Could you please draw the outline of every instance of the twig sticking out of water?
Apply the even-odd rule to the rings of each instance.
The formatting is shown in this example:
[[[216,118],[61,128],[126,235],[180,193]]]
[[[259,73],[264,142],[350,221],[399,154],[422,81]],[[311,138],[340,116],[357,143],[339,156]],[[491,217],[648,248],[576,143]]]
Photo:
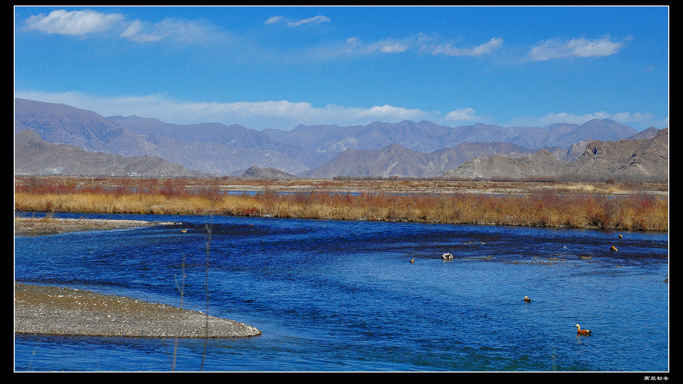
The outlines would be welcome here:
[[[208,338],[209,338],[209,289],[208,285],[209,277],[209,269],[211,234],[212,228],[212,216],[210,216],[210,222],[205,224],[205,226],[207,233],[205,245],[206,249],[205,279],[205,287],[206,309],[205,311],[206,315],[206,336],[204,340],[204,346],[200,370],[203,371],[203,368],[206,354]]]
[[[185,255],[183,255],[182,264],[182,277],[179,285],[176,279],[176,286],[180,293],[180,300],[179,309],[182,311],[184,295],[184,284],[186,276],[185,271]],[[172,371],[174,371],[175,367],[177,352],[178,340],[178,336],[176,336],[174,342],[174,348],[172,362]]]

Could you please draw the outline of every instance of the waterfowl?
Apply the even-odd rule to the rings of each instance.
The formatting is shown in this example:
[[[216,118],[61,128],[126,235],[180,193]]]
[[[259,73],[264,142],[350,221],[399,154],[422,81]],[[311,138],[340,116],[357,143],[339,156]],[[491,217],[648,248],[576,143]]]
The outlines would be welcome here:
[[[442,254],[441,258],[445,260],[452,259],[453,259],[453,255],[449,253],[446,253]]]
[[[591,334],[591,331],[589,330],[584,330],[580,329],[580,328],[579,324],[574,325],[577,327],[577,334],[580,335],[587,335]]]
[[[530,302],[531,301],[529,297],[527,296],[525,296],[524,299],[525,302]]]
[[[616,247],[615,246],[611,246],[610,250],[615,252],[618,251]]]
[[[183,229],[185,230],[181,230],[181,233],[186,233],[187,231],[187,229]]]
[[[412,259],[411,258],[410,263],[414,263],[414,259]]]
[[[622,239],[623,235],[622,237],[622,234],[619,234],[618,237],[620,239]]]

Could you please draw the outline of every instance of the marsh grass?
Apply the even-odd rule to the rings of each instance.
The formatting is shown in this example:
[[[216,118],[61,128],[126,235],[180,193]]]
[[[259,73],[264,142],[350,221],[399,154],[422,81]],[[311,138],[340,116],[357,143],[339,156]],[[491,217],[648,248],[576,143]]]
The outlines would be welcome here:
[[[551,227],[588,228],[627,230],[668,231],[668,197],[642,193],[608,196],[587,195],[544,191],[522,194],[434,193],[343,192],[319,191],[280,193],[267,188],[255,194],[226,194],[221,191],[219,180],[208,180],[202,183],[191,183],[183,179],[153,180],[107,180],[91,183],[43,179],[29,181],[15,187],[15,210],[33,212],[112,213],[212,215],[254,216],[264,217],[382,221]]]

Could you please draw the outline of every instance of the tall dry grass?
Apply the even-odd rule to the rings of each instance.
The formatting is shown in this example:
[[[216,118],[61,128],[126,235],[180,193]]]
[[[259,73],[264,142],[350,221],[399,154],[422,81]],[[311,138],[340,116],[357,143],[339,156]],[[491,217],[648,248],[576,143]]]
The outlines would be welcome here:
[[[163,214],[222,215],[349,220],[374,220],[434,223],[475,224],[546,227],[591,228],[625,230],[668,231],[668,197],[637,193],[621,197],[558,194],[551,192],[536,192],[524,195],[505,195],[499,196],[468,193],[434,194],[348,193],[321,192],[278,193],[267,190],[259,193],[238,195],[221,193],[219,181],[208,181],[203,184],[190,184],[182,180],[138,180],[132,182],[123,178],[124,182],[107,181],[89,185],[78,185],[70,181],[29,181],[15,188],[15,211]]]

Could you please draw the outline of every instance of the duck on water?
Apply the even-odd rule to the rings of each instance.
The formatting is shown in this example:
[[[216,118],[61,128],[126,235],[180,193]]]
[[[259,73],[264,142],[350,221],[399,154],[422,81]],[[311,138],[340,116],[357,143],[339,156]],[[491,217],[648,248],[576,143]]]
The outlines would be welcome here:
[[[579,324],[576,324],[575,327],[577,327],[577,334],[580,335],[590,335],[592,331],[584,329],[583,330],[581,329]]]

